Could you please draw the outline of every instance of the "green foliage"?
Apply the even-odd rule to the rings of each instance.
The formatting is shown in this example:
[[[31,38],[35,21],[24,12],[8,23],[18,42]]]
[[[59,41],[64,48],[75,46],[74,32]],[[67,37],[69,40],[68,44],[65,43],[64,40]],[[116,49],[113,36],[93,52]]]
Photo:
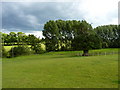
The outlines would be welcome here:
[[[8,54],[4,47],[2,45],[2,49],[0,55],[2,52],[2,56],[3,58],[8,56],[6,55]]]
[[[91,49],[106,48],[119,48],[120,40],[120,25],[109,25],[99,26],[94,29],[92,27],[87,21],[83,20],[82,21],[72,20],[71,21],[69,20],[63,21],[65,20],[55,20],[57,21],[49,20],[44,26],[43,34],[45,38],[45,43],[47,52],[48,51],[53,51],[64,50],[62,51],[71,50],[87,50]]]
[[[58,49],[58,42],[59,30],[57,25],[55,21],[51,20],[45,24],[44,27],[43,35],[47,38],[45,38],[46,44],[45,42],[46,46],[46,50],[49,51],[54,51]]]
[[[40,54],[45,52],[42,47],[41,44],[37,44],[31,47],[33,51],[34,49],[35,53],[36,54]]]
[[[9,34],[10,38],[10,42],[13,43],[17,42],[17,36],[15,32],[10,32]]]
[[[78,50],[85,50],[96,49],[101,48],[101,41],[99,37],[98,37],[96,33],[94,33],[91,25],[85,21],[82,21],[81,23],[75,26],[76,30],[76,33],[74,38],[72,42],[72,45],[73,49]]]
[[[40,44],[44,43],[46,47],[46,51],[67,51],[80,50],[84,50],[82,51],[87,52],[91,49],[109,48],[120,48],[120,25],[109,25],[99,26],[93,29],[91,25],[87,21],[83,20],[79,21],[75,20],[55,20],[49,20],[44,26],[43,35],[45,38],[41,40],[34,35],[30,35],[32,34],[26,35],[26,34],[22,32],[14,33],[16,32],[11,32],[8,34],[3,33],[1,32],[0,34],[2,34],[2,44],[5,45],[9,46],[14,45],[27,45],[25,44],[31,45],[31,48],[38,54],[43,52],[43,51]]]
[[[29,34],[27,38],[27,44],[29,44],[33,46],[39,43],[40,43],[41,40],[35,36],[31,34],[32,35]]]
[[[13,32],[8,33],[10,34],[1,33],[2,35],[2,41],[3,45],[7,46],[16,45],[22,45],[27,44],[32,45],[36,43],[40,43],[40,39],[35,36],[30,34],[28,35],[24,34],[26,33],[20,32],[17,33]]]
[[[96,33],[94,33],[94,32],[91,25],[86,21],[85,20],[79,21],[74,20],[70,21],[71,20],[66,21],[62,20],[57,20],[55,21],[51,20],[47,22],[44,26],[43,34],[45,38],[45,43],[47,52],[48,51],[53,51],[64,50],[62,51],[71,50],[85,50],[101,48],[101,41],[99,37],[98,37]]]
[[[28,55],[33,54],[33,52],[29,47],[24,45],[25,46],[22,45],[17,46],[19,47],[12,47],[10,51],[9,50],[9,54],[10,56],[8,57],[14,57],[24,55]]]
[[[94,30],[97,34],[102,40],[102,44],[103,46],[101,47],[106,48],[106,47],[113,48],[120,48],[120,45],[117,44],[120,44],[119,39],[120,41],[119,37],[120,39],[120,25],[102,25],[104,26],[99,26],[94,29]]]
[[[17,35],[17,43],[18,45],[22,45],[27,43],[28,36],[26,35],[24,35],[26,34],[22,32],[18,32]]]
[[[107,42],[102,42],[102,48],[108,48],[109,47]]]
[[[75,37],[73,41],[72,40],[72,44],[73,50],[84,50],[97,49],[101,48],[102,45],[101,44],[100,38],[97,37],[97,35],[85,35],[87,36],[83,35],[78,35],[80,36]]]
[[[26,44],[30,44],[31,45],[31,49],[35,51],[35,54],[39,54],[44,53],[44,51],[40,43],[42,42],[40,39],[33,35],[28,35],[27,41],[29,42]]]

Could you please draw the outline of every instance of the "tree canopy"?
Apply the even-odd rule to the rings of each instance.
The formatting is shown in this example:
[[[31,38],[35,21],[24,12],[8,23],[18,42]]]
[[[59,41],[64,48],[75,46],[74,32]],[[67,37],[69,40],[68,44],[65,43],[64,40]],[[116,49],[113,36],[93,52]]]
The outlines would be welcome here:
[[[91,49],[100,48],[101,48],[101,41],[100,39],[94,31],[91,25],[92,24],[90,24],[86,21],[85,20],[79,21],[74,20],[70,21],[71,20],[66,21],[62,20],[58,20],[54,21],[55,20],[51,20],[47,22],[44,26],[43,34],[45,38],[46,50],[49,51],[66,50],[80,50],[87,51]]]

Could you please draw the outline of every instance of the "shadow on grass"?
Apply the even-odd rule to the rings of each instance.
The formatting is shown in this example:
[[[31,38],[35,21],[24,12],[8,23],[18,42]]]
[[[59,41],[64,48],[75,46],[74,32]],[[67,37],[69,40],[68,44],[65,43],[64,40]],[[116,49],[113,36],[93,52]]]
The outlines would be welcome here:
[[[84,57],[82,56],[70,55],[58,55],[60,56],[55,56],[52,58],[69,58],[80,57]]]
[[[114,81],[113,82],[113,83],[120,84],[120,81],[118,80]]]

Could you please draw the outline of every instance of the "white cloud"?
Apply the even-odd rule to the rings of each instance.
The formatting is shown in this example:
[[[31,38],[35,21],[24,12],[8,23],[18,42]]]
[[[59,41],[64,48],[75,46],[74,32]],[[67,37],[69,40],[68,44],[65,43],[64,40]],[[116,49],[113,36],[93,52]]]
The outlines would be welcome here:
[[[6,29],[1,29],[0,31],[3,33],[7,33],[8,35],[9,32],[11,32]]]
[[[96,26],[104,24],[117,24],[118,22],[117,23],[118,15],[118,1],[120,0],[85,0],[81,2],[78,8],[82,10],[84,13],[85,11],[84,17],[83,15],[84,19],[85,19],[90,22],[93,23],[94,26]],[[114,18],[114,22],[113,20]]]
[[[42,31],[33,31],[29,32],[22,32],[25,33],[27,35],[32,34],[41,39],[44,38],[43,33],[42,35]],[[8,34],[11,32],[13,32],[6,29],[0,29],[0,32]],[[16,33],[22,31],[20,30],[16,31],[18,30],[14,31],[12,31]]]
[[[79,2],[79,0],[2,0],[2,2]]]
[[[37,37],[42,39],[43,38],[45,37],[42,35],[42,31],[33,31],[29,33],[25,33],[26,35],[33,34]]]

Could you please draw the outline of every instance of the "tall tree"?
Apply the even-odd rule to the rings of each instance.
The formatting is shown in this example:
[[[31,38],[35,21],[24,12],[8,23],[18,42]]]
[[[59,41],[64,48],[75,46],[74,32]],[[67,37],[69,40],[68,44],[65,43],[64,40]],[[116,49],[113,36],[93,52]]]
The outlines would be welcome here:
[[[101,41],[99,37],[98,37],[96,33],[94,33],[94,32],[91,25],[84,20],[83,19],[80,23],[75,25],[76,31],[75,32],[75,36],[72,42],[73,42],[73,49],[78,50],[83,50],[83,56],[87,56],[88,55],[88,51],[91,49],[101,48]]]
[[[47,22],[44,26],[43,34],[45,38],[46,46],[47,51],[50,51],[61,50],[59,49],[64,50],[82,50],[84,51],[84,55],[87,55],[90,48],[91,49],[96,48],[100,48],[100,39],[93,30],[91,25],[84,20],[82,21],[78,21],[74,20],[70,21],[71,20],[66,21],[62,20],[58,20],[54,21],[51,20]]]
[[[2,43],[3,45],[7,45],[8,43],[7,42],[7,38],[8,34],[4,33],[1,32],[1,37],[2,35],[1,39],[2,37]]]
[[[10,32],[9,35],[11,44],[16,44],[14,43],[18,41],[17,40],[16,33],[14,32]]]
[[[98,35],[99,36],[100,36],[102,40],[102,45],[103,43],[102,47],[104,48],[109,47],[109,48],[118,47],[117,43],[119,42],[115,41],[118,39],[119,35],[119,30],[120,32],[118,25],[102,25],[104,26],[99,26],[94,29],[94,30]]]
[[[46,50],[49,51],[55,51],[59,49],[59,44],[58,46],[59,39],[58,41],[59,37],[58,39],[59,34],[59,30],[56,23],[54,22],[56,21],[51,20],[45,24],[44,27],[43,35],[44,35],[46,43],[45,42],[46,48]]]
[[[17,41],[18,45],[23,44],[25,43],[25,39],[26,37],[25,33],[21,32],[18,32],[17,35]]]

